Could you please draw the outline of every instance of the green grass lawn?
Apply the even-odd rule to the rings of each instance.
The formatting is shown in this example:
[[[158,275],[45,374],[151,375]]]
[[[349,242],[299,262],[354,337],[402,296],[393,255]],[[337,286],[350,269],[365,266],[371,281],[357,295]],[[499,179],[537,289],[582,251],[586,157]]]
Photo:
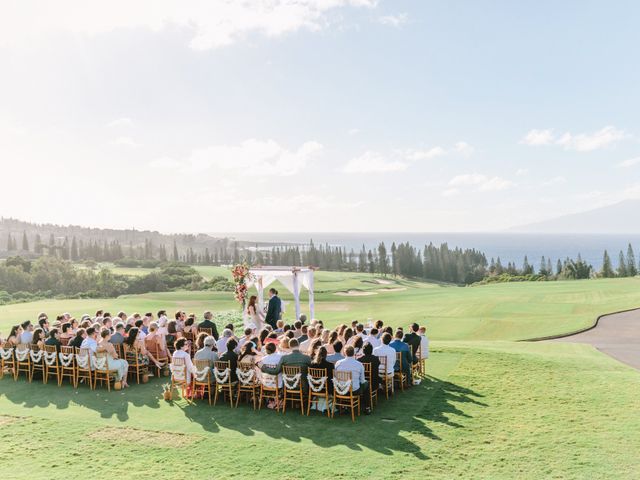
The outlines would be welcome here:
[[[168,404],[161,399],[160,379],[120,392],[53,386],[6,378],[0,382],[0,423],[4,432],[0,446],[0,462],[12,478],[86,478],[89,467],[93,476],[115,474],[126,478],[153,473],[154,478],[241,478],[270,474],[284,479],[337,477],[346,478],[634,478],[640,469],[640,374],[586,346],[497,342],[440,342],[428,363],[430,379],[389,401],[382,400],[372,416],[359,418],[354,425],[349,418],[303,417],[293,411],[284,415],[266,410],[257,413],[247,406],[231,410],[227,405],[188,404],[181,400]]]

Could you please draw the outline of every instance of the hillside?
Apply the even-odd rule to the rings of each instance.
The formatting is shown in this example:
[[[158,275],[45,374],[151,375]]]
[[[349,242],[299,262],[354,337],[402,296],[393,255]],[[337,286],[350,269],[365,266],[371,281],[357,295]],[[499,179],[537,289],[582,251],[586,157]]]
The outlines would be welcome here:
[[[640,207],[640,199],[630,199],[612,205],[573,214],[562,216],[539,222],[513,227],[509,230],[516,232],[529,233],[543,233],[558,234],[562,233],[585,234],[640,234],[640,224],[636,221]]]

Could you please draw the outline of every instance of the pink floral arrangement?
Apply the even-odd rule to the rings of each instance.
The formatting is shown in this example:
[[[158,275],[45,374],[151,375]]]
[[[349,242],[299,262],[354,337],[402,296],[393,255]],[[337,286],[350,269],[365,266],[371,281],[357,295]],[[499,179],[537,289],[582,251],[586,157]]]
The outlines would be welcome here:
[[[242,263],[234,266],[231,271],[235,285],[235,299],[244,307],[246,301],[247,291],[248,289],[245,280],[251,278],[251,275],[249,271],[249,267],[247,263]]]

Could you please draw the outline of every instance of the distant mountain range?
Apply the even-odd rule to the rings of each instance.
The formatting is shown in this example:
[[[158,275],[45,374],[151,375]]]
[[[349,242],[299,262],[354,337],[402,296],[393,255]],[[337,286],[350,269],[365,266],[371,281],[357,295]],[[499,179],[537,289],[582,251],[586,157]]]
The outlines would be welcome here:
[[[612,205],[573,214],[561,216],[543,221],[509,228],[510,232],[566,234],[568,233],[579,234],[640,234],[640,199],[632,199],[623,201]]]

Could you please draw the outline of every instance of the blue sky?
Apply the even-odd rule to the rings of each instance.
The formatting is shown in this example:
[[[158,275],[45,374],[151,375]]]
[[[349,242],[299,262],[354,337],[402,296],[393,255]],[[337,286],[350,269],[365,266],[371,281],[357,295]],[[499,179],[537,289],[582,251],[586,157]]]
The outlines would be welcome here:
[[[637,50],[640,38],[636,23],[640,9],[636,2],[559,2],[318,0],[242,2],[140,2],[63,0],[51,4],[27,1],[0,5],[0,158],[3,187],[0,191],[1,214],[35,221],[178,231],[490,231],[640,197],[640,140]]]

